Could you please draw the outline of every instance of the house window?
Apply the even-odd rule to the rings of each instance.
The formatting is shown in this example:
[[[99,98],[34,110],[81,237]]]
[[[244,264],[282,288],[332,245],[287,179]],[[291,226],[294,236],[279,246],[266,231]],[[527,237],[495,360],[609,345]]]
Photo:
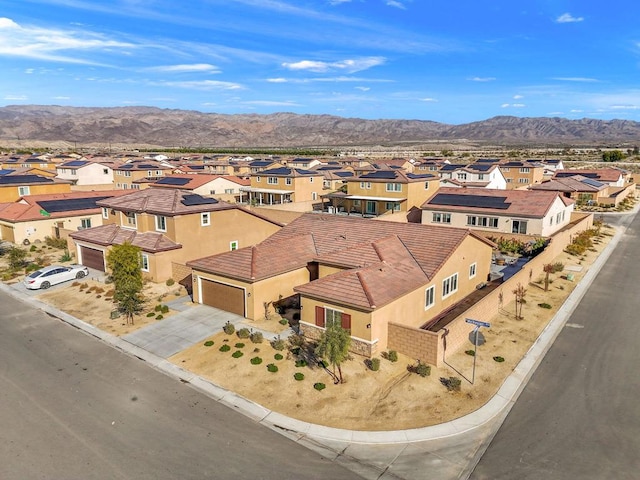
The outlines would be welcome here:
[[[329,308],[325,308],[320,306],[315,306],[315,324],[319,327],[325,327],[329,324],[338,321],[342,328],[349,330],[351,329],[351,315],[340,311]]]
[[[25,196],[30,194],[30,187],[28,186],[19,186],[18,188],[18,192],[20,196]]]
[[[230,250],[233,251],[238,249],[239,247],[239,242],[236,240],[230,242]]]
[[[288,186],[292,185],[292,179],[290,178],[285,178],[285,185],[290,185]]]
[[[469,215],[467,218],[467,225],[470,226],[488,227],[493,228],[498,228],[498,217],[494,217],[474,216]]]
[[[397,202],[386,202],[385,208],[387,209],[385,210],[397,212],[400,211],[400,204]]]
[[[147,177],[149,177],[153,176],[153,172],[151,171],[147,171]]]
[[[552,226],[553,224],[554,217],[552,215],[550,218],[550,221],[549,225]]]
[[[556,223],[558,224],[562,221],[563,217],[564,211],[563,212],[559,212],[556,216]]]
[[[371,182],[360,182],[360,188],[363,189],[371,189]]]
[[[256,177],[256,182],[261,182],[261,177],[259,176]]]
[[[312,199],[313,201],[317,200],[317,192],[312,192]]]
[[[432,221],[434,223],[443,223],[450,224],[451,222],[451,214],[447,213],[433,212]]]
[[[102,207],[102,218],[104,219],[108,219],[109,217],[108,209],[106,207]]]
[[[484,174],[478,174],[478,180],[484,180]]]
[[[160,170],[156,170],[155,174],[157,175],[155,176],[162,176],[162,171]]]
[[[465,173],[458,173],[457,175],[457,179],[460,180],[467,180],[467,174]]]
[[[215,195],[216,191],[214,190],[210,190],[210,195]]]
[[[309,182],[312,183],[313,183],[314,179],[314,177],[309,177]]]
[[[520,168],[520,173],[530,173],[530,168],[528,167],[524,167]]]
[[[527,221],[523,220],[513,220],[512,223],[512,233],[526,234],[527,232]]]
[[[126,177],[131,177],[131,171],[125,171],[124,170],[123,175]]]
[[[91,228],[91,219],[89,218],[84,218],[86,219],[81,219],[81,228],[84,229]]]
[[[430,308],[431,307],[435,304],[435,285],[431,286],[425,290],[425,310]]]
[[[502,168],[504,172],[509,172],[510,170],[510,168],[508,167],[504,167]]]
[[[355,200],[353,200],[353,206],[356,207],[360,207],[361,205],[361,200],[357,199]]]
[[[141,255],[141,267],[140,267],[142,271],[149,272],[149,258],[147,254],[143,253]]]
[[[469,268],[469,277],[470,279],[475,277],[476,276],[477,268],[477,263],[472,263]]]
[[[513,178],[512,180],[512,178],[507,178],[505,179],[507,183],[512,183]]]
[[[526,184],[530,183],[529,182],[529,179],[527,178],[519,178],[519,183]]]
[[[137,223],[136,214],[132,212],[123,212],[123,214],[125,218],[125,226],[134,227],[134,229],[137,225]]]
[[[402,190],[402,184],[398,183],[387,183],[386,186],[386,191],[389,192],[401,192]]]
[[[225,194],[232,194],[234,193],[234,189],[225,189]]]
[[[156,229],[157,231],[166,232],[166,216],[156,215],[155,218]]]
[[[104,175],[108,175],[109,173],[109,171],[106,167],[104,170],[103,168],[103,173]]]
[[[277,185],[278,183],[278,178],[276,177],[267,177],[267,183],[273,185]]]
[[[342,325],[342,312],[340,311],[328,308],[325,308],[325,327],[329,326],[334,323],[339,323],[337,324]]]
[[[209,226],[210,224],[210,212],[205,212],[201,213],[201,226]]]
[[[425,190],[429,189],[429,182],[425,182],[425,185],[424,186]]]
[[[77,176],[77,172],[76,170],[72,170],[71,173],[72,176]]]
[[[458,274],[456,273],[443,280],[442,285],[442,297],[443,299],[451,295],[457,291],[458,285]]]

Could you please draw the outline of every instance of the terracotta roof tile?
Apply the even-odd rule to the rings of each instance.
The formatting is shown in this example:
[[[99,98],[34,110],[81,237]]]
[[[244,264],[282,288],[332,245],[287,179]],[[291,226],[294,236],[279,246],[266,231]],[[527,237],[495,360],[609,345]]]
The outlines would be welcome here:
[[[174,242],[162,234],[157,232],[148,232],[140,233],[133,230],[122,228],[114,224],[109,224],[71,233],[70,236],[75,240],[106,246],[123,244],[127,242],[139,247],[144,251],[152,253],[169,250],[182,248],[182,245]]]

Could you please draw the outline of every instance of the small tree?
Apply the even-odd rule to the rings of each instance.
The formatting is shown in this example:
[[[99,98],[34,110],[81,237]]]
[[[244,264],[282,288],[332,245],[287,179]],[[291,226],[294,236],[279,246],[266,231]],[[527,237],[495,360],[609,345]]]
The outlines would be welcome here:
[[[554,273],[555,269],[554,265],[552,264],[546,264],[543,266],[543,270],[545,273],[545,279],[544,283],[545,287],[544,288],[545,292],[548,291],[549,281],[551,272],[552,273]]]
[[[522,319],[522,308],[524,303],[526,303],[525,297],[527,290],[521,283],[518,283],[516,287],[513,291],[515,298],[515,307],[516,319]]]
[[[107,264],[111,272],[111,277],[114,284],[114,301],[116,302],[118,311],[125,316],[128,324],[133,324],[134,315],[141,313],[144,306],[145,300],[142,294],[143,282],[140,266],[140,248],[132,245],[129,242],[122,245],[115,245],[109,252],[107,256]]]
[[[23,267],[25,265],[25,261],[27,254],[26,250],[16,247],[11,247],[8,251],[8,262],[11,269],[16,270]]]
[[[316,354],[321,357],[326,358],[333,367],[334,376],[337,366],[339,382],[343,384],[343,379],[341,369],[341,364],[348,358],[351,339],[349,331],[345,329],[336,320],[326,324],[326,328],[321,337],[316,348]]]

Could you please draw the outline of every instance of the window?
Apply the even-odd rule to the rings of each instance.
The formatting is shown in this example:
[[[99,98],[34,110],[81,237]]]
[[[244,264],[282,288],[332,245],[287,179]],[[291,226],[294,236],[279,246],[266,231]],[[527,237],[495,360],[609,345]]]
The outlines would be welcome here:
[[[292,179],[290,178],[285,178],[285,185],[292,185]]]
[[[70,172],[72,176],[77,176],[77,170],[73,170]]]
[[[501,169],[505,172],[509,172],[510,170],[510,168],[508,167],[504,167]]]
[[[325,327],[329,326],[334,323],[338,323],[338,324],[342,325],[342,312],[328,308],[325,308]]]
[[[361,205],[361,200],[357,199],[355,200],[353,200],[353,206],[356,207],[360,207]]]
[[[445,223],[450,224],[451,222],[451,214],[447,213],[434,212],[432,218],[432,222],[435,223]]]
[[[430,308],[431,307],[435,304],[435,285],[431,286],[425,290],[425,310]]]
[[[20,196],[25,196],[30,194],[30,187],[28,186],[19,186],[18,188],[18,192]]]
[[[309,177],[309,182],[312,183],[313,183],[314,179],[314,177]]]
[[[256,182],[261,182],[261,177],[259,176],[256,177]]]
[[[137,224],[136,218],[136,214],[132,212],[123,212],[123,214],[125,218],[125,226],[133,227],[135,228]]]
[[[84,229],[91,228],[91,219],[89,218],[84,218],[86,219],[81,219],[81,228]]]
[[[559,224],[563,219],[563,217],[564,211],[560,212],[556,215],[556,223]]]
[[[529,182],[529,179],[527,178],[519,178],[519,183],[526,184],[530,183]]]
[[[480,173],[479,175],[478,173],[478,180],[484,180],[484,174]]]
[[[513,220],[512,223],[512,233],[516,233],[525,234],[527,233],[527,221],[523,220]]]
[[[389,192],[401,192],[402,190],[402,184],[398,183],[387,183],[386,186],[386,191]]]
[[[442,285],[442,297],[443,299],[451,295],[457,291],[458,283],[458,274],[456,273],[443,280]]]
[[[239,247],[239,242],[236,240],[230,242],[230,250],[233,251],[238,249]]]
[[[108,219],[109,217],[109,213],[107,208],[106,207],[102,207],[102,218],[104,219]]]
[[[142,253],[141,256],[141,270],[147,272],[149,271],[149,258],[147,254]]]
[[[156,170],[155,174],[157,175],[155,176],[162,176],[162,171],[160,170]]]
[[[109,169],[105,168],[103,170],[103,174],[106,175],[110,174],[109,173]]]
[[[477,216],[467,215],[467,225],[470,226],[488,227],[493,228],[498,228],[498,217],[491,217]]]
[[[234,189],[232,188],[230,189],[225,189],[224,193],[227,194],[232,194],[234,193]]]
[[[166,232],[166,216],[156,215],[155,218],[156,231]]]
[[[122,174],[126,177],[131,177],[131,171],[123,171]]]
[[[151,171],[147,171],[147,177],[149,177],[153,176],[153,172]]]
[[[457,173],[457,179],[460,180],[467,180],[467,174],[465,173]]]
[[[363,189],[371,189],[371,182],[360,182],[360,188]]]
[[[425,190],[429,189],[429,182],[425,182],[425,185],[424,186]]]
[[[277,185],[278,183],[278,178],[276,177],[267,177],[267,183],[273,185]]]
[[[385,209],[389,211],[393,211],[396,212],[400,211],[400,204],[397,202],[386,202]]]
[[[469,277],[470,279],[475,277],[477,272],[477,263],[472,263],[469,268]]]
[[[553,224],[554,217],[552,215],[549,220],[550,220],[550,221],[549,225],[552,226]]]
[[[507,183],[512,183],[513,178],[512,180],[512,178],[507,178],[505,179]]]
[[[317,200],[317,192],[312,192],[312,199],[313,201]]]
[[[205,212],[201,213],[201,226],[209,226],[210,224],[210,212]]]
[[[528,167],[524,167],[520,168],[520,173],[530,173],[530,168]]]

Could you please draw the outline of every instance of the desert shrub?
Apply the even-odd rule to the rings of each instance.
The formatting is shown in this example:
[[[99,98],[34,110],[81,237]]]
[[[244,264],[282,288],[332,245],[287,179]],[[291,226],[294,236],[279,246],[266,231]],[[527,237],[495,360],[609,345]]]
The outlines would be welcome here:
[[[15,270],[24,267],[27,254],[26,250],[16,247],[11,246],[7,251],[8,257],[8,261],[10,268]]]
[[[46,236],[45,239],[45,244],[50,247],[58,248],[59,249],[63,249],[67,247],[67,243],[66,239],[62,238],[56,238],[48,236]]]
[[[550,304],[546,303],[539,303],[538,306],[545,309],[550,309],[553,307]]]
[[[161,320],[165,317],[161,314],[159,314],[156,316],[156,320]]]
[[[306,367],[308,364],[306,360],[303,359],[295,361],[295,366],[298,367]]]
[[[171,278],[169,278],[166,282],[166,286],[168,286],[169,287],[174,285],[175,284],[175,280]]]
[[[419,375],[422,377],[426,377],[430,375],[431,371],[431,367],[420,361],[415,365],[408,365],[407,368],[408,371]]]
[[[254,343],[262,343],[263,339],[263,334],[260,332],[251,332],[250,337],[251,342]]]
[[[231,347],[227,344],[223,344],[219,349],[219,351],[223,352],[227,352],[230,351]]]
[[[204,341],[204,346],[209,347],[214,345],[214,341],[210,340],[209,340],[205,342]]]
[[[288,324],[288,320],[285,318],[281,318],[279,321],[279,323],[283,325],[287,325]]]
[[[453,391],[457,392],[460,391],[461,387],[461,382],[460,378],[456,377],[441,377],[440,382],[446,387],[448,391]]]
[[[234,345],[236,349],[237,348],[243,348],[245,345],[245,343],[239,342]]]
[[[326,385],[323,383],[319,382],[314,384],[314,389],[320,391],[326,388]]]
[[[398,360],[398,355],[397,351],[393,350],[391,350],[386,353],[386,357],[389,361],[393,362],[397,362]]]
[[[267,370],[272,373],[274,373],[278,371],[278,367],[275,364],[271,363],[267,365]]]
[[[258,365],[262,363],[262,359],[261,358],[256,356],[256,357],[251,358],[250,363],[254,365]]]
[[[166,305],[162,305],[161,310],[161,311],[163,314],[167,314],[169,311],[169,307]]]
[[[238,350],[236,350],[232,355],[233,358],[239,358],[243,356],[244,355],[242,351]]]
[[[149,314],[148,312],[146,316],[148,317],[148,318],[156,316],[155,315],[155,313],[153,312],[149,312]]]
[[[251,333],[249,329],[247,328],[241,328],[236,333],[239,339],[240,338],[245,339],[250,337]]]
[[[270,342],[271,346],[276,350],[280,351],[284,350],[285,346],[285,341],[281,339],[279,335],[276,338]]]
[[[73,258],[68,249],[65,249],[64,253],[60,256],[59,260],[62,262],[67,262],[72,260]]]
[[[495,356],[494,355],[493,360],[499,363],[501,363],[505,361],[505,359],[503,357],[499,356]]]
[[[470,356],[475,356],[475,351],[473,350],[466,350],[465,353],[466,354]]]
[[[228,335],[232,335],[235,331],[235,326],[228,321],[227,321],[223,327],[223,331]]]
[[[277,353],[274,355],[274,359],[277,360],[282,360],[284,358],[282,354],[278,353]]]
[[[29,250],[30,252],[34,252],[38,250],[36,249],[38,249],[36,245],[31,245],[30,249]]]
[[[376,357],[375,358],[367,359],[366,363],[368,368],[373,371],[378,371],[380,368],[380,359]]]
[[[154,309],[156,313],[157,312],[161,312],[162,308],[162,305],[161,304],[157,304]]]
[[[300,372],[296,372],[294,375],[294,379],[297,381],[302,381],[304,378],[304,374]]]
[[[552,268],[553,272],[551,273],[555,273],[562,272],[564,269],[564,264],[561,262],[556,262],[552,264]]]

